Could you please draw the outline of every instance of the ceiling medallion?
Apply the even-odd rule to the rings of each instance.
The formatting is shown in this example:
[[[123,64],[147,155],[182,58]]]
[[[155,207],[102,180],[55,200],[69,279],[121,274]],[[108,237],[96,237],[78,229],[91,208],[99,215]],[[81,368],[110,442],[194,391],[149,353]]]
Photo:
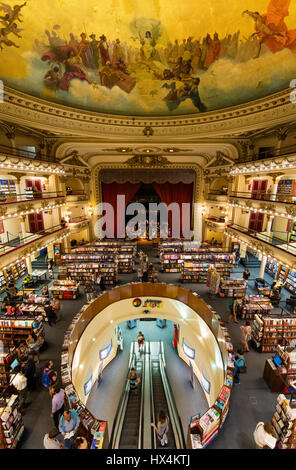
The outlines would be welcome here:
[[[154,166],[159,167],[165,165],[169,165],[171,162],[165,157],[154,155],[138,155],[131,158],[126,161],[126,164],[131,167],[138,167],[136,166],[145,167],[152,167]]]

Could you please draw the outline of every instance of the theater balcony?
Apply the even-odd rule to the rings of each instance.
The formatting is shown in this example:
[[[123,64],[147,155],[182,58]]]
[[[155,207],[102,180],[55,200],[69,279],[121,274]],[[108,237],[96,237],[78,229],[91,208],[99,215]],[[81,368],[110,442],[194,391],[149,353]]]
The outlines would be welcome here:
[[[282,264],[294,269],[296,264],[296,243],[288,243],[276,237],[272,237],[263,232],[257,232],[236,224],[231,224],[226,227],[225,234],[229,238],[247,246],[256,251],[258,255],[268,256],[273,259],[281,260],[281,264]]]
[[[31,234],[23,238],[19,238],[16,242],[10,243],[0,244],[0,268],[1,270],[6,268],[12,264],[33,254],[45,248],[49,245],[65,238],[70,235],[70,229],[61,225],[57,225],[43,231],[33,234]]]
[[[66,196],[61,192],[41,192],[32,196],[27,194],[12,194],[0,192],[0,219],[3,220],[10,217],[23,216],[34,213],[55,209],[66,205]]]
[[[246,210],[264,213],[273,216],[278,216],[293,219],[296,217],[296,197],[288,195],[266,194],[256,194],[249,192],[231,192],[228,199],[229,206]]]

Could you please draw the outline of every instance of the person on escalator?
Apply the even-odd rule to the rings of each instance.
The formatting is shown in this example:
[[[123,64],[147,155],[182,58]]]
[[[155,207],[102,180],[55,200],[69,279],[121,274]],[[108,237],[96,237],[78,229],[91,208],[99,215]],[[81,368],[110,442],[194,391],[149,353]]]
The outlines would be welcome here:
[[[145,338],[142,332],[139,332],[137,338],[138,341],[139,353],[142,347],[143,347],[144,350],[144,342]]]
[[[137,391],[137,387],[139,380],[138,375],[134,368],[131,368],[129,373],[128,378],[130,385],[130,391],[135,392]]]
[[[167,416],[163,410],[160,410],[158,414],[157,421],[157,426],[153,423],[151,423],[151,425],[155,430],[157,434],[158,439],[160,440],[161,446],[166,446],[168,443],[169,422],[169,420]]]

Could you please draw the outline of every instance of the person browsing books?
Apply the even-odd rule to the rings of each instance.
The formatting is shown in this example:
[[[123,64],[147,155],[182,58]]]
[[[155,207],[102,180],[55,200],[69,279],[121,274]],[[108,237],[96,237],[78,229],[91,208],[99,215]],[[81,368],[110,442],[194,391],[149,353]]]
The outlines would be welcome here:
[[[265,423],[263,422],[259,422],[256,426],[253,436],[255,441],[256,447],[256,449],[273,448],[275,447],[276,443],[275,432],[273,426],[270,422]]]
[[[235,357],[234,370],[234,383],[239,384],[240,384],[240,377],[241,367],[242,369],[245,365],[245,361],[243,353],[244,352],[240,349],[239,348]]]
[[[63,436],[66,449],[70,449],[73,443],[78,435],[77,431],[80,423],[80,419],[77,413],[74,409],[66,410],[61,417],[59,423],[59,430]]]

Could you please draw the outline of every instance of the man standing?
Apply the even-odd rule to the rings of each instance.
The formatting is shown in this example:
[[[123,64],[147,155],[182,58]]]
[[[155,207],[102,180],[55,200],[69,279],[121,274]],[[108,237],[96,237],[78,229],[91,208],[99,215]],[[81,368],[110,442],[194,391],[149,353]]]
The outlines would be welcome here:
[[[71,409],[64,412],[60,419],[59,424],[59,430],[64,437],[65,447],[66,449],[70,449],[74,441],[78,435],[77,429],[78,429],[80,423],[80,419],[76,411]]]
[[[22,412],[25,407],[28,389],[27,386],[27,379],[21,369],[20,365],[13,370],[16,374],[12,380],[11,380],[10,384],[13,385],[18,392],[20,411]]]
[[[33,359],[28,357],[29,356],[25,356],[21,358],[21,361],[22,371],[27,380],[27,387],[29,391],[33,391],[35,388],[35,378],[36,368],[35,363]]]
[[[49,303],[44,306],[44,310],[46,314],[48,321],[49,326],[51,326],[56,323],[56,316],[54,311],[50,303]]]

